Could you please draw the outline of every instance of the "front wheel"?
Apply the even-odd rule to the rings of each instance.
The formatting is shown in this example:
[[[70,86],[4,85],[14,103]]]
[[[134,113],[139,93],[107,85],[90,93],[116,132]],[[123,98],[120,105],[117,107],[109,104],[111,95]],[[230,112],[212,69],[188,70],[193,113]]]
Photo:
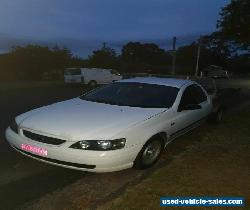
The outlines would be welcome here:
[[[215,121],[216,123],[220,123],[221,122],[223,118],[224,112],[223,108],[220,108],[216,113],[215,117]]]
[[[144,169],[148,168],[156,163],[160,157],[161,154],[163,150],[163,142],[159,139],[156,138],[149,140],[143,147],[137,156],[135,161],[134,163],[134,167],[138,169]]]

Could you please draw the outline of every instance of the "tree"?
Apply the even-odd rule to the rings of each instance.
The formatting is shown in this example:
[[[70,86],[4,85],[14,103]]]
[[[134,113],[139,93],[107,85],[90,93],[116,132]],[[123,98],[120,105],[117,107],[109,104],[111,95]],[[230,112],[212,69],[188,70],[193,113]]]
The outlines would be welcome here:
[[[228,63],[229,63],[228,68],[229,71],[240,74],[249,74],[250,66],[250,53],[245,53],[247,54],[237,55],[229,60]]]
[[[176,73],[181,74],[187,74],[194,75],[197,57],[198,42],[194,42],[191,44],[186,46],[180,47],[177,51],[177,64],[183,67]],[[225,66],[226,64],[227,58],[222,53],[212,49],[203,44],[203,41],[201,44],[199,67],[200,70],[210,65],[214,65]]]
[[[55,47],[51,49],[50,48],[37,45],[29,45],[22,47],[18,46],[12,48],[11,52],[0,56],[0,65],[1,75],[4,75],[4,78],[10,80],[20,79],[27,80],[39,80],[44,79],[45,74],[49,77],[47,78],[58,79],[62,75],[63,69],[72,65],[75,63],[80,63],[78,59],[74,58],[71,53],[67,48],[63,48]]]
[[[99,50],[93,51],[93,53],[88,59],[88,65],[89,67],[104,68],[117,68],[118,66],[118,62],[116,53],[114,49],[104,46]]]
[[[232,0],[231,3],[223,8],[222,9],[220,14],[220,18],[217,23],[217,28],[218,28],[221,39],[232,41],[243,49],[247,49],[250,50],[250,1],[248,0]]]
[[[201,42],[202,40],[202,45],[203,45],[210,50],[215,54],[217,55],[221,55],[225,57],[230,57],[233,53],[234,52],[238,50],[235,48],[234,44],[233,44],[229,41],[225,40],[221,37],[221,33],[219,32],[213,32],[213,33],[209,35],[203,36]]]
[[[123,63],[124,63],[126,71],[143,72],[150,70],[152,71],[151,73],[163,72],[166,73],[166,68],[171,62],[171,56],[164,50],[158,47],[156,44],[152,43],[145,43],[145,44],[138,42],[130,42],[123,46],[122,51],[121,58]]]
[[[55,46],[51,51],[53,63],[51,63],[51,67],[53,67],[55,69],[62,69],[66,67],[70,67],[71,65],[73,56],[71,52],[68,48],[64,47],[65,48],[60,48],[57,46]]]

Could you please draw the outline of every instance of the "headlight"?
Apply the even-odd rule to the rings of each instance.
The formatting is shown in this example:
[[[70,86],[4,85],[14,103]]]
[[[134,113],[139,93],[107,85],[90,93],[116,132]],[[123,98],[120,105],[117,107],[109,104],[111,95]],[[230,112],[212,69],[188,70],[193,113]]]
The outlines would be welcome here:
[[[15,120],[13,120],[10,125],[10,128],[16,133],[18,133],[18,126]]]
[[[124,148],[126,141],[126,139],[124,138],[120,139],[112,140],[83,140],[73,144],[73,145],[70,146],[70,148],[86,150],[93,150],[100,151],[113,150],[120,149]]]

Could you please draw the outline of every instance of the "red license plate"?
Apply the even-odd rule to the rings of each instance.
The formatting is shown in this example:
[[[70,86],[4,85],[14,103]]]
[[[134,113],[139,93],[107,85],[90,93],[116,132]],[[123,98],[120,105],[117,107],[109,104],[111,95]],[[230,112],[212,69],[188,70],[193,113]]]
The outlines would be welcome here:
[[[35,146],[27,144],[21,144],[21,149],[28,152],[31,152],[38,155],[42,156],[46,156],[48,155],[48,151],[45,149]]]

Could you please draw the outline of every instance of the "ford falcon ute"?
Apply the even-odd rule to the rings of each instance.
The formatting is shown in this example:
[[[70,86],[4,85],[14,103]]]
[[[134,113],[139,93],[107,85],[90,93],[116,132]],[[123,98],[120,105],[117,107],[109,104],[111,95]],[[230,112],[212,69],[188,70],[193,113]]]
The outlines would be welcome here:
[[[97,88],[79,97],[38,108],[17,116],[6,130],[6,138],[12,148],[24,155],[48,163],[72,169],[95,172],[108,172],[121,170],[133,167],[140,169],[144,169],[149,167],[156,163],[165,147],[173,140],[200,125],[210,114],[212,110],[212,104],[211,99],[204,88],[196,82],[190,80],[169,78],[143,77],[122,80]]]

